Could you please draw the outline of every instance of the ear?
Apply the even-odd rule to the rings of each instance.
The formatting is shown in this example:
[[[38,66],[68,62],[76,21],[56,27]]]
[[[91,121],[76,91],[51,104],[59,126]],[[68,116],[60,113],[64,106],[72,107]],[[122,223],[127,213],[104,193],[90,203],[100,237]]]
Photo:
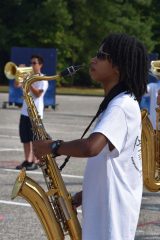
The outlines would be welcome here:
[[[116,75],[120,75],[120,72],[118,67],[116,66],[113,67],[116,74]]]

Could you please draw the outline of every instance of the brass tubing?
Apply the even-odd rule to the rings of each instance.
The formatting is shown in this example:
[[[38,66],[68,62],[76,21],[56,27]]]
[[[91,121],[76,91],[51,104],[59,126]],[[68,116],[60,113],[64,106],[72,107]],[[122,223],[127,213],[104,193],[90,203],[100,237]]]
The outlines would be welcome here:
[[[64,236],[59,224],[58,224],[52,208],[50,204],[47,196],[44,190],[33,180],[27,176],[24,170],[21,170],[15,182],[12,193],[11,197],[13,200],[16,196],[20,196],[24,198],[27,202],[31,204],[35,211],[38,217],[41,222],[47,236],[49,240],[63,240]]]

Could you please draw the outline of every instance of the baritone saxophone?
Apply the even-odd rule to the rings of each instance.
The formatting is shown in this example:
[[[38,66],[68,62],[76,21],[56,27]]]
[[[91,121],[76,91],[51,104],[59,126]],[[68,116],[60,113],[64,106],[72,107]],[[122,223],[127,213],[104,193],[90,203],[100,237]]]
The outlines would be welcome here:
[[[141,111],[142,115],[142,149],[143,177],[143,181],[145,186],[148,190],[152,192],[156,192],[160,191],[160,107],[155,108],[156,114],[156,129],[154,129],[150,120],[148,116],[148,112],[144,109]],[[154,76],[158,79],[160,79],[160,60],[154,60],[156,61],[151,61],[151,68],[150,70],[153,75]]]
[[[12,192],[11,198],[13,199],[18,196],[22,197],[31,204],[37,214],[40,221],[49,240],[64,240],[66,235],[69,235],[71,240],[81,240],[81,227],[75,210],[72,205],[72,200],[71,196],[68,192],[65,185],[57,165],[55,159],[52,154],[48,154],[45,156],[43,156],[44,162],[39,164],[44,176],[45,182],[47,186],[47,192],[36,182],[32,179],[26,175],[26,173],[24,169],[21,170],[15,182]],[[51,138],[46,131],[44,127],[35,105],[32,97],[29,91],[31,84],[37,81],[48,80],[55,80],[67,75],[72,76],[75,72],[81,68],[81,66],[71,66],[58,75],[52,76],[38,76],[34,75],[26,77],[23,82],[23,95],[27,105],[28,109],[28,114],[31,121],[34,136],[34,140],[46,140]]]

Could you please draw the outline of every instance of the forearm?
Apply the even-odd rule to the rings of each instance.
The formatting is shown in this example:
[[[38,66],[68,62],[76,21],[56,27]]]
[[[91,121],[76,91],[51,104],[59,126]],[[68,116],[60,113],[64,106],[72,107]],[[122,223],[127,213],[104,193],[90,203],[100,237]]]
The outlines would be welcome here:
[[[93,153],[91,146],[90,148],[90,143],[88,139],[80,139],[76,140],[67,142],[63,142],[58,150],[58,154],[61,155],[65,155],[75,157],[90,157],[94,155],[94,151]]]
[[[31,84],[30,89],[35,96],[36,97],[40,97],[43,92],[43,90],[42,89],[38,89],[34,87],[33,87]]]
[[[80,139],[72,141],[67,141],[69,142],[62,141],[58,147],[57,151],[56,149],[56,154],[60,155],[64,155],[69,156],[82,158],[80,157],[92,157],[97,155],[104,147],[107,143],[107,139],[101,134],[97,133],[95,134],[91,134],[88,138],[84,139]],[[38,159],[41,159],[41,157],[47,154],[53,153],[53,145],[54,141],[50,140],[38,140],[40,141],[35,141],[33,142],[34,152]]]

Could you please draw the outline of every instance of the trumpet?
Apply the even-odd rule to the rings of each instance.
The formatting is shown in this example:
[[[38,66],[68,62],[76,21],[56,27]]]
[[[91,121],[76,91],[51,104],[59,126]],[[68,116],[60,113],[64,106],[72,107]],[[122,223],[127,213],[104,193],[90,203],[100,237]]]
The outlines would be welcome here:
[[[156,78],[157,76],[157,79],[160,79],[160,60],[154,60],[156,61],[151,61],[151,69],[150,69],[152,73]]]
[[[9,79],[15,79],[15,81],[20,83],[23,82],[23,79],[28,76],[33,74],[33,70],[32,67],[17,67],[15,63],[11,62],[9,62],[5,64],[4,71],[5,76]]]

